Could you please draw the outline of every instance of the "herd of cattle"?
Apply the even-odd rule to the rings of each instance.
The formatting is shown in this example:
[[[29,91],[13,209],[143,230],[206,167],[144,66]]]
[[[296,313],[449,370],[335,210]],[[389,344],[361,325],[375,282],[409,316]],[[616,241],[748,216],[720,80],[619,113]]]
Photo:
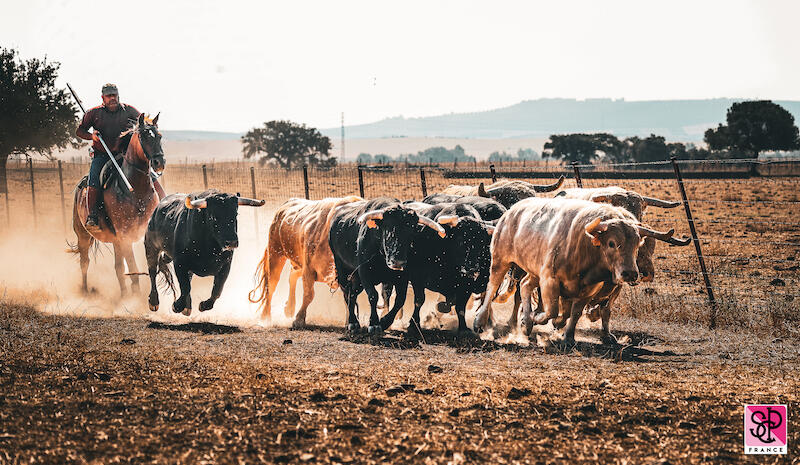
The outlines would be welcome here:
[[[465,319],[466,307],[474,294],[479,302],[472,328],[477,333],[492,325],[492,302],[503,302],[514,295],[514,307],[509,324],[530,334],[533,324],[552,322],[557,329],[565,327],[564,340],[573,343],[576,323],[584,312],[592,322],[602,318],[603,342],[616,342],[609,330],[611,307],[623,285],[654,280],[653,257],[657,240],[678,246],[689,245],[690,239],[673,238],[674,230],[659,232],[643,223],[646,207],[674,208],[680,205],[616,187],[562,190],[550,199],[536,196],[562,187],[563,177],[552,185],[535,185],[522,181],[502,180],[488,186],[451,186],[420,201],[379,198],[367,200],[355,196],[318,200],[290,199],[278,208],[270,225],[267,247],[257,269],[258,284],[249,294],[250,301],[259,304],[262,319],[270,319],[272,298],[287,259],[291,265],[286,316],[294,316],[293,327],[304,327],[307,310],[314,297],[314,282],[324,282],[332,288],[341,288],[347,310],[347,331],[359,331],[356,299],[365,290],[370,305],[369,334],[377,336],[390,327],[405,303],[409,283],[414,290],[414,310],[408,328],[408,337],[420,336],[420,310],[425,300],[425,289],[443,295],[436,309],[446,314],[455,306],[460,332],[470,332]],[[190,275],[215,276],[211,298],[200,303],[200,311],[210,310],[219,297],[230,269],[233,250],[238,244],[236,215],[238,205],[263,206],[263,202],[210,190],[196,195],[176,194],[162,200],[151,219],[144,241],[151,281],[150,309],[158,310],[157,273],[161,273],[172,288],[168,263],[172,260],[180,290],[172,311],[191,314]],[[303,283],[302,303],[295,314],[295,287],[300,277]],[[379,284],[386,313],[379,317]],[[537,310],[532,308],[533,290],[537,290]]]

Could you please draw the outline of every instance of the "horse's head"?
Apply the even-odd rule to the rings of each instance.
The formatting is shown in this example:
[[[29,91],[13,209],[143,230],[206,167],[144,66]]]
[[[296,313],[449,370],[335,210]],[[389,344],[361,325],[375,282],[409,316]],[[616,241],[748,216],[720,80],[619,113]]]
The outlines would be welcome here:
[[[164,153],[161,143],[161,135],[157,128],[158,114],[154,119],[147,118],[144,114],[140,114],[134,132],[137,137],[142,152],[138,155],[145,158],[156,173],[162,172],[165,167],[165,162]]]

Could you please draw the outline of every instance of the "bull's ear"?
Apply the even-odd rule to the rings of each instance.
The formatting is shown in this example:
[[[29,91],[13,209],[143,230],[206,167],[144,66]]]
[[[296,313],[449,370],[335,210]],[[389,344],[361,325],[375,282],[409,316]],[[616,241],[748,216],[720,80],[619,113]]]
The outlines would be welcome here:
[[[594,220],[585,227],[585,233],[591,240],[592,245],[598,247],[602,245],[601,241],[599,239],[600,234],[606,231],[609,225],[602,223],[602,218],[597,218]]]
[[[188,209],[192,209],[194,208],[191,203],[192,199],[190,195],[187,195],[185,199],[185,207]]]
[[[488,235],[491,236],[493,235],[496,229],[496,227],[487,225],[486,227]]]
[[[488,193],[486,192],[485,187],[483,182],[481,182],[478,187],[478,196],[488,198],[490,197]]]
[[[596,195],[591,198],[592,201],[598,203],[609,203],[610,200],[608,196],[604,194],[600,194],[602,195]]]

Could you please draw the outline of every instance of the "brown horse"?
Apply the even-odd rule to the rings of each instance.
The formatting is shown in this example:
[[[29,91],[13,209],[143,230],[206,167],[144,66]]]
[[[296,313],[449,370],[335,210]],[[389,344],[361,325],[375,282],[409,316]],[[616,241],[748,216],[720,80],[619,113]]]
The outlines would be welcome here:
[[[88,211],[85,177],[75,189],[73,213],[73,227],[78,239],[77,246],[72,246],[70,252],[80,254],[83,292],[88,292],[87,273],[89,262],[89,250],[95,241],[113,244],[115,259],[115,269],[122,294],[126,294],[125,276],[123,260],[127,263],[133,292],[139,291],[138,272],[131,244],[143,238],[149,220],[159,200],[150,175],[150,167],[157,172],[163,171],[165,165],[164,154],[161,144],[161,135],[157,128],[158,116],[151,120],[140,114],[136,125],[120,136],[121,141],[130,138],[121,168],[134,190],[129,191],[117,174],[102,193],[104,212],[99,218],[100,232],[90,233],[85,227]]]

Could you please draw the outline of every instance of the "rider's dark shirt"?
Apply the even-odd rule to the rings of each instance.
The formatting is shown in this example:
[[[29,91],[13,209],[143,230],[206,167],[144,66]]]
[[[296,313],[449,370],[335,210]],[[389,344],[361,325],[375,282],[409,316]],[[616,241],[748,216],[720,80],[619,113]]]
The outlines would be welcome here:
[[[115,112],[110,111],[102,105],[90,109],[84,116],[79,126],[80,129],[89,132],[89,128],[93,128],[99,131],[102,137],[112,152],[116,152],[120,133],[134,125],[140,113],[133,106],[120,104]],[[94,153],[106,155],[105,148],[99,143],[93,143]]]

